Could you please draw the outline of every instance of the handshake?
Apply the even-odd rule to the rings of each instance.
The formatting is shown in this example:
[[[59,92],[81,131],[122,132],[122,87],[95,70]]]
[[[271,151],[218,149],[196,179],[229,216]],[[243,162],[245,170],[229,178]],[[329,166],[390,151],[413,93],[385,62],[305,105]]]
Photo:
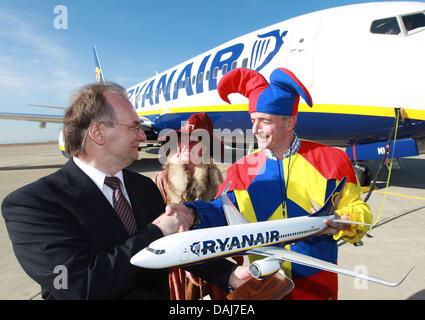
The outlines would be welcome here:
[[[159,228],[165,236],[179,232],[190,230],[190,229],[198,219],[197,215],[193,211],[193,210],[181,204],[171,204],[166,207],[165,212],[152,222],[155,225]],[[229,285],[233,288],[237,288],[252,278],[254,280],[249,273],[248,266],[237,266],[232,273],[229,279]]]
[[[193,210],[187,207],[182,204],[171,204],[166,207],[165,212],[152,222],[155,225],[160,229],[165,236],[178,232],[186,231],[190,229],[198,219],[196,215]]]

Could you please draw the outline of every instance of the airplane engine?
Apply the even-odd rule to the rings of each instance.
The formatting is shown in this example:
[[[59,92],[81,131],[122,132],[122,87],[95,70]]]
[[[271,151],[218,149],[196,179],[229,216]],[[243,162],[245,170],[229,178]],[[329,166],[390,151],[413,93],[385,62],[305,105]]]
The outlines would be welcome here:
[[[249,266],[249,272],[251,276],[257,279],[261,279],[270,276],[274,274],[280,270],[281,264],[279,260],[272,258],[267,258],[265,259],[256,261]]]

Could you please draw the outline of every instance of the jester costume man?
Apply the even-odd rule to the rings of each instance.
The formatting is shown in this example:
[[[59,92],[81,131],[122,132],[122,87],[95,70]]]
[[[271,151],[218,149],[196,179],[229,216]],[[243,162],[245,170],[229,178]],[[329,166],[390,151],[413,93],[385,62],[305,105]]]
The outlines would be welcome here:
[[[248,221],[252,222],[292,218],[311,214],[315,203],[322,206],[329,195],[343,177],[347,177],[347,182],[336,212],[340,216],[347,215],[350,220],[371,224],[372,217],[369,207],[360,197],[361,191],[350,161],[346,153],[338,149],[313,142],[298,139],[294,131],[292,144],[285,152],[282,160],[277,159],[271,150],[259,149],[236,162],[228,170],[226,179],[219,188],[219,194],[231,182],[228,195],[235,205]],[[217,89],[222,99],[229,103],[228,94],[236,92],[240,93],[249,99],[249,113],[257,112],[290,117],[297,116],[300,95],[311,108],[312,100],[308,91],[292,72],[286,69],[281,68],[272,71],[269,84],[260,73],[246,69],[235,69],[222,78]],[[283,262],[282,267],[288,277],[292,278],[295,287],[285,299],[337,299],[338,287],[337,274],[293,263]],[[341,239],[353,243],[359,241],[368,229],[361,225],[349,225],[335,235],[320,235],[284,245],[286,249],[301,253],[333,263],[337,263],[337,240]],[[184,204],[195,210],[201,222],[198,228],[226,225],[221,200],[210,202],[197,201]],[[251,261],[260,258],[250,256]]]

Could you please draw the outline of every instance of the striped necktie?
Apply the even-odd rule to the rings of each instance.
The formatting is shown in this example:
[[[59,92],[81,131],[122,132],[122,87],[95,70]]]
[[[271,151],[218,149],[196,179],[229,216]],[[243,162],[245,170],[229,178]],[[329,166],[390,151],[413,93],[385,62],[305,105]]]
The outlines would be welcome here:
[[[124,225],[124,226],[130,235],[134,234],[137,230],[136,222],[135,219],[132,208],[122,192],[120,184],[120,179],[116,177],[105,177],[104,183],[108,186],[113,190],[113,205],[114,209]]]

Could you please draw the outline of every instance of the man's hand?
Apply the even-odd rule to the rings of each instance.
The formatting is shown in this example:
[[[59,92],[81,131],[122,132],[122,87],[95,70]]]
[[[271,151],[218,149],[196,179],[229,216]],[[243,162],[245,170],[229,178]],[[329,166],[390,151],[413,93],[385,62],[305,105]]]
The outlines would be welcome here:
[[[328,227],[323,230],[323,231],[318,234],[320,235],[324,235],[322,234],[328,235],[330,236],[335,235],[341,231],[342,229],[351,227],[349,226],[351,225],[335,222],[336,221],[326,219],[325,222],[328,226]],[[335,217],[339,219],[345,220],[349,220],[350,217],[346,215],[339,216],[336,214],[335,213]]]
[[[190,229],[194,222],[194,216],[191,210],[183,205],[173,204],[167,206],[165,212],[151,223],[155,224],[162,232],[165,236],[178,232],[186,231]],[[173,207],[178,206],[177,209]],[[179,207],[182,206],[183,208]],[[182,209],[185,208],[186,210]]]
[[[230,277],[229,280],[229,285],[233,288],[235,289],[239,287],[249,280],[253,278],[250,274],[249,271],[249,267],[247,266],[238,266],[233,272]]]
[[[194,213],[191,208],[189,208],[182,204],[177,204],[173,204],[167,205],[166,209],[166,213],[172,214],[183,215],[191,218],[191,220],[190,224],[187,229],[183,230],[179,230],[179,232],[189,230],[193,225],[197,217]]]

